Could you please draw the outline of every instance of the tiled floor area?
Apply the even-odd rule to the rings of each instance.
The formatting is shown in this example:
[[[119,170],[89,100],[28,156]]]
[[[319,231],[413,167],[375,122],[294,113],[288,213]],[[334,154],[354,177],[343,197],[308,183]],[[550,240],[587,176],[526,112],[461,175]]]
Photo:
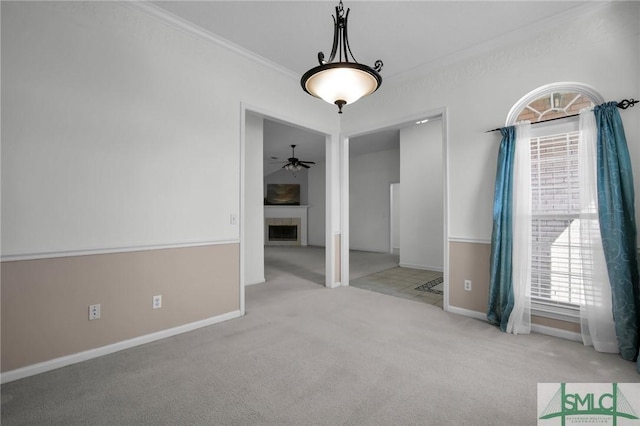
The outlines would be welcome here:
[[[442,272],[421,270],[402,267],[396,267],[394,268],[350,281],[350,285],[356,287],[399,297],[406,298],[442,307],[443,305],[443,296],[432,292],[421,290],[415,288],[442,276]]]
[[[431,304],[443,308],[443,296],[429,291],[416,290],[416,288],[442,276],[442,272],[430,271],[398,267],[399,258],[397,254],[356,251],[351,250],[350,255],[350,285],[356,287]],[[279,247],[265,246],[265,276],[267,283],[284,275],[293,276],[322,285],[325,285],[325,249],[321,247],[291,247],[283,246]]]

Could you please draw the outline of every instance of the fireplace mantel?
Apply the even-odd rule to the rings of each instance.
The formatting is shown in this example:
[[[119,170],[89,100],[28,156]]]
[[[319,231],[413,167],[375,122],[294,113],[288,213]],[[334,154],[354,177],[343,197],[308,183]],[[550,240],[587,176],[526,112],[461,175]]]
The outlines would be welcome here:
[[[264,205],[265,209],[283,209],[281,208],[288,209],[307,209],[310,207],[307,205],[282,205],[271,204],[267,205]]]
[[[307,246],[307,225],[308,205],[264,205],[265,231],[265,244],[269,244],[267,219],[300,219],[300,228],[298,233],[300,237],[299,245]]]

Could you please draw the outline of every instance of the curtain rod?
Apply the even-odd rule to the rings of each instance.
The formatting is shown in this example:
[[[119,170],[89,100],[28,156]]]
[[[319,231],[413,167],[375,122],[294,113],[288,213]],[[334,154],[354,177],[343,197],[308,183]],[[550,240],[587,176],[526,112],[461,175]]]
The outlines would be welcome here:
[[[626,109],[633,106],[640,101],[632,99],[628,99],[630,100],[625,99],[617,103],[617,107],[621,109]],[[563,119],[579,116],[579,114],[574,114],[566,116],[553,118],[532,123],[532,125]],[[490,130],[484,132],[488,133],[498,131],[505,127],[501,127]]]

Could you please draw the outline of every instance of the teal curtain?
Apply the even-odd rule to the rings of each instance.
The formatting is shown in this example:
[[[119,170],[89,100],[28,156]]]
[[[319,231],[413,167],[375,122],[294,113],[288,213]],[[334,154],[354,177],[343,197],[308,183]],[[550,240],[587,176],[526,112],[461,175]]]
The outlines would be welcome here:
[[[600,228],[608,273],[611,285],[613,316],[620,353],[624,359],[636,361],[636,368],[640,374],[640,359],[638,361],[640,317],[640,293],[636,244],[636,231],[634,200],[634,189],[631,163],[623,127],[616,102],[610,102],[595,107],[594,111],[598,133],[597,140],[597,181]]]
[[[508,320],[514,304],[514,297],[512,283],[512,218],[513,170],[516,141],[516,133],[515,126],[510,126],[501,129],[502,139],[499,149],[493,208],[493,224],[491,245],[489,298],[487,316],[488,322],[500,326],[501,331],[506,331]]]

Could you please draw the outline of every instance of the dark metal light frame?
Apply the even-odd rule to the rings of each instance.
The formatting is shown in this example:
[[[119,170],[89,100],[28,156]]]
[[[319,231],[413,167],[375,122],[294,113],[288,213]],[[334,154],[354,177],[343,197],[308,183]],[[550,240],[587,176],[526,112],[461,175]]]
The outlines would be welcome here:
[[[382,78],[379,73],[383,66],[382,60],[377,60],[372,68],[357,62],[352,52],[349,44],[347,26],[350,9],[344,10],[342,0],[338,4],[335,9],[336,14],[333,16],[334,24],[334,33],[332,49],[329,59],[325,62],[325,56],[323,52],[318,52],[318,60],[320,65],[311,69],[304,74],[301,79],[301,85],[304,91],[313,96],[320,98],[318,94],[313,92],[308,86],[308,83],[311,78],[325,71],[335,69],[351,69],[369,76],[375,79],[375,87],[367,93],[360,94],[355,100],[374,92],[379,88],[382,83]],[[345,99],[334,99],[330,100],[324,99],[325,101],[334,103],[338,106],[340,115],[342,112],[342,107],[348,103]],[[337,54],[338,56],[338,62],[333,62]]]

